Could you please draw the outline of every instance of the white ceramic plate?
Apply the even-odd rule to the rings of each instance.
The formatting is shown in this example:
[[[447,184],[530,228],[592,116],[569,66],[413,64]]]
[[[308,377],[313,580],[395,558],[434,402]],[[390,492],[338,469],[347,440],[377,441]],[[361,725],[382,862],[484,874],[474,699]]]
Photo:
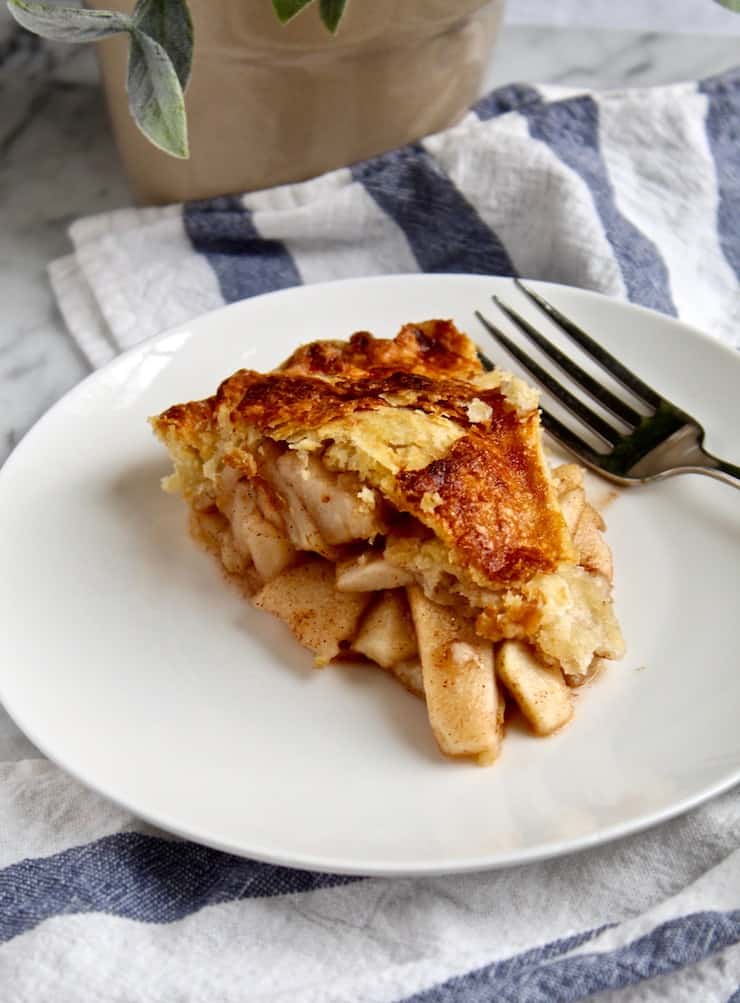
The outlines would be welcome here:
[[[693,475],[621,493],[606,511],[615,558],[618,607],[629,655],[577,695],[576,715],[565,732],[543,740],[512,727],[497,765],[487,769],[441,758],[429,731],[423,705],[376,668],[351,666],[312,670],[310,657],[275,619],[250,608],[186,534],[184,505],[158,489],[169,462],[145,420],[173,402],[206,395],[236,367],[271,368],[301,341],[344,337],[359,327],[390,337],[404,321],[449,316],[506,364],[472,317],[494,291],[525,305],[509,281],[460,275],[363,279],[295,289],[235,304],[137,348],[88,378],[45,416],[17,448],[0,475],[0,604],[6,619],[0,638],[0,698],[16,721],[49,757],[90,786],[165,829],[229,851],[279,863],[337,872],[413,874],[487,868],[580,849],[657,822],[718,792],[740,779],[740,619],[737,606],[740,560],[740,495],[723,484]],[[740,359],[730,351],[669,318],[580,291],[554,286],[539,287],[659,389],[705,420],[709,448],[740,463]],[[595,483],[596,500],[607,498],[611,486]]]

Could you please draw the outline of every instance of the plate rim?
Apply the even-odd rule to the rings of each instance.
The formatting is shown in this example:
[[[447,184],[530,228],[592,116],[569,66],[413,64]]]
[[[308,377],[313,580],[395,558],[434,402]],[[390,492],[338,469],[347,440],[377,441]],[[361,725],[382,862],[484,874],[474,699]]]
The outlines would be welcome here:
[[[548,841],[526,849],[456,860],[442,859],[417,863],[344,861],[326,856],[277,851],[261,846],[247,847],[209,836],[170,820],[165,813],[142,810],[125,797],[118,796],[87,776],[85,770],[68,764],[25,724],[23,712],[8,704],[3,677],[0,672],[0,703],[11,719],[49,761],[96,794],[105,798],[145,822],[174,835],[214,849],[276,866],[339,875],[386,877],[405,877],[471,873],[522,865],[584,851],[652,828],[679,816],[715,798],[740,783],[740,762],[715,783],[697,793],[667,806],[577,837]],[[89,385],[104,378],[106,373],[164,340],[186,331],[195,324],[208,323],[228,312],[238,312],[258,300],[299,296],[309,290],[316,294],[327,288],[356,285],[379,285],[402,282],[454,282],[465,279],[514,283],[512,277],[465,273],[400,273],[396,274],[346,278],[289,287],[223,305],[147,338],[118,355],[71,387],[40,416],[17,443],[0,469],[0,495],[9,471],[32,442],[55,419],[56,413],[84,394]],[[732,347],[684,321],[644,306],[588,289],[535,279],[526,282],[538,289],[564,290],[587,300],[608,301],[618,306],[682,328],[692,337],[733,359],[732,365],[740,366],[740,355]]]

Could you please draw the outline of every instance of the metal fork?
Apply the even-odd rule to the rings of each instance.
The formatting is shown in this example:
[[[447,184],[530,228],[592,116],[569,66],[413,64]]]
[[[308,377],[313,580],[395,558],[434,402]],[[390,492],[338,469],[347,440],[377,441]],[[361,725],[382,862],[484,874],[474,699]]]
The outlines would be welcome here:
[[[490,334],[558,401],[596,435],[605,445],[604,451],[596,449],[545,409],[541,409],[542,424],[551,435],[586,465],[612,481],[625,485],[651,481],[682,473],[699,473],[708,475],[740,488],[740,468],[708,453],[703,447],[705,431],[697,420],[650,387],[596,342],[583,330],[535,291],[515,280],[517,287],[555,324],[632,395],[634,406],[616,395],[564,353],[526,319],[496,296],[491,297],[508,319],[565,373],[575,386],[589,395],[624,426],[624,431],[597,413],[572,393],[524,351],[503,331],[478,311],[476,316]]]

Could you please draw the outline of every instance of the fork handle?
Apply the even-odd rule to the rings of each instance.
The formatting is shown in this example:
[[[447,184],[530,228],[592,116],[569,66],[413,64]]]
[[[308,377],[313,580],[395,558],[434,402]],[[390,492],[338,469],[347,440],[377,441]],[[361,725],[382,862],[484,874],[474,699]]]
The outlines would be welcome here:
[[[697,473],[701,473],[715,478],[740,489],[740,467],[734,465],[718,458],[701,448],[701,463],[693,468]]]

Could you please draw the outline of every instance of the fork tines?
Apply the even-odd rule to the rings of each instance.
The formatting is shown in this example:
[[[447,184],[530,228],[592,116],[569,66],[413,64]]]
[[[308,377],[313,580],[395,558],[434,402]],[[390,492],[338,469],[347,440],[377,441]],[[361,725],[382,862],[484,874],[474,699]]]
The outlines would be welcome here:
[[[638,427],[643,417],[638,411],[603,385],[563,352],[519,313],[494,295],[493,300],[499,308],[517,328],[547,356],[582,390],[631,430]],[[624,433],[586,405],[520,347],[500,328],[476,310],[476,315],[487,330],[539,382],[565,407],[576,416],[610,447],[614,447]],[[641,380],[598,344],[584,331],[541,296],[515,279],[516,286],[589,356],[644,404],[656,409],[661,401],[660,395]],[[565,444],[583,451],[586,444],[550,413],[542,408],[542,416],[545,427]]]
[[[514,279],[515,285],[555,323],[610,375],[648,405],[657,408],[663,398],[599,344],[588,334],[535,291],[527,287],[518,279]]]

